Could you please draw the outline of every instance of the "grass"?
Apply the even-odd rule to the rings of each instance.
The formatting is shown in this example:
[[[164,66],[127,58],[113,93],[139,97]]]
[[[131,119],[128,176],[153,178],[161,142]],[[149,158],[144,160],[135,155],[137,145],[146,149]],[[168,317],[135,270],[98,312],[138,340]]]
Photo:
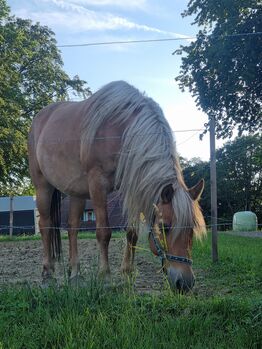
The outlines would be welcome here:
[[[198,277],[198,282],[195,292],[185,296],[171,293],[168,289],[158,294],[137,294],[129,284],[122,288],[106,288],[93,276],[84,288],[74,290],[66,286],[62,288],[44,290],[27,286],[5,287],[0,290],[0,348],[65,348],[70,349],[77,348],[141,348],[145,349],[158,348],[209,348],[262,348],[262,265],[261,252],[262,240],[219,234],[219,262],[213,265],[210,260],[210,236],[204,243],[194,243],[194,268]]]
[[[204,243],[199,242],[194,244],[194,269],[199,270],[198,277],[198,286],[202,292],[207,295],[230,295],[242,297],[262,297],[262,238],[250,238],[230,235],[226,233],[219,233],[218,244],[219,261],[216,263],[212,263],[211,258],[211,237],[209,233],[208,238]]]
[[[33,235],[23,234],[11,237],[8,235],[0,235],[0,243],[3,242],[7,242],[12,241],[10,242],[19,241],[28,241],[41,240],[41,236],[40,233],[36,235]],[[78,233],[78,239],[96,239],[96,235],[94,231],[83,231]],[[119,238],[123,236],[123,232],[121,231],[113,231],[112,234],[112,238]],[[67,240],[68,236],[67,232],[62,232],[61,236],[63,240]]]

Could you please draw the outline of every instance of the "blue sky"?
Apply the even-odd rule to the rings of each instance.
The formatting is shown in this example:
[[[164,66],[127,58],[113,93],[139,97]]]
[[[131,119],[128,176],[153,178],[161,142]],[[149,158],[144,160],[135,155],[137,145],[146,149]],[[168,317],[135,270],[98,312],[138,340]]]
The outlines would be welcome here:
[[[26,18],[39,22],[43,25],[47,25],[55,32],[58,45],[114,41],[173,38],[190,37],[196,35],[198,27],[190,25],[194,18],[182,18],[181,13],[187,6],[188,0],[54,0],[9,0],[8,3],[13,14],[19,17]],[[182,94],[173,78],[178,75],[181,62],[179,57],[171,53],[187,40],[163,42],[128,44],[118,44],[107,46],[97,46],[66,48],[61,48],[65,71],[71,76],[79,75],[81,79],[86,80],[93,91],[113,80],[125,80],[137,87],[158,102],[162,108],[173,130],[197,129],[202,128],[207,119],[206,115],[197,110],[193,99],[187,92]],[[205,160],[209,159],[209,141],[206,135],[203,141],[199,141],[199,132],[176,132],[175,136],[179,153],[186,158],[199,157]]]

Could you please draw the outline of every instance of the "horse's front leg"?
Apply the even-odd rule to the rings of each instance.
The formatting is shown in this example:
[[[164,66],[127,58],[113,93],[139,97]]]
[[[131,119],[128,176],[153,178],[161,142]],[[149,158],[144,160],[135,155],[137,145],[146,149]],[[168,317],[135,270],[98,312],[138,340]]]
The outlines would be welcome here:
[[[138,236],[136,230],[133,228],[128,228],[126,237],[127,243],[125,249],[123,258],[121,266],[121,271],[124,273],[129,273],[133,272],[134,268],[134,261],[135,249],[138,238]]]
[[[92,201],[95,212],[96,218],[96,234],[100,255],[99,270],[99,274],[104,277],[109,276],[110,272],[108,257],[108,249],[111,236],[111,230],[109,226],[108,216],[107,209],[107,192],[108,182],[106,177],[102,174],[100,170],[93,170],[91,175],[90,173],[89,188],[90,196]]]
[[[79,276],[80,270],[80,265],[78,253],[77,239],[78,231],[80,227],[80,220],[84,210],[85,204],[85,199],[82,199],[74,197],[70,197],[70,202],[69,213],[68,224],[69,246],[69,272],[70,280],[77,280]]]

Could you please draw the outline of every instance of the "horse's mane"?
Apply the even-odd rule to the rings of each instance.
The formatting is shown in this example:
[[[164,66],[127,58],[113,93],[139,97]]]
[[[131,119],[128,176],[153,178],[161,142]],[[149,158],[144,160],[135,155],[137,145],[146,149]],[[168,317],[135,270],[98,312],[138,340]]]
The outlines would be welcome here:
[[[151,223],[154,212],[153,204],[159,202],[162,190],[168,185],[172,184],[175,193],[172,202],[175,211],[177,228],[175,232],[175,237],[186,227],[197,227],[199,220],[197,207],[193,202],[186,189],[177,157],[173,135],[169,125],[157,103],[140,92],[134,87],[123,81],[116,81],[106,85],[89,98],[87,116],[83,121],[81,145],[86,151],[90,148],[101,125],[108,121],[118,125],[123,124],[129,120],[133,120],[125,130],[122,137],[122,145],[119,156],[115,177],[115,186],[120,192],[123,202],[123,210],[128,216],[128,225],[137,225],[142,211],[147,222]]]

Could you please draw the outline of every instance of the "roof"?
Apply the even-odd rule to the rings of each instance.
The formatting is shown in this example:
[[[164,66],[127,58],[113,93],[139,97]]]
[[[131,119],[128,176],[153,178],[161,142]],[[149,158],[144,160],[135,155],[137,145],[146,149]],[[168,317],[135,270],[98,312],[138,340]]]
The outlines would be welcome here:
[[[34,210],[36,207],[36,201],[35,197],[31,196],[17,196],[13,197],[13,210],[16,211],[21,211]],[[10,197],[0,197],[0,212],[9,212],[10,210]]]

